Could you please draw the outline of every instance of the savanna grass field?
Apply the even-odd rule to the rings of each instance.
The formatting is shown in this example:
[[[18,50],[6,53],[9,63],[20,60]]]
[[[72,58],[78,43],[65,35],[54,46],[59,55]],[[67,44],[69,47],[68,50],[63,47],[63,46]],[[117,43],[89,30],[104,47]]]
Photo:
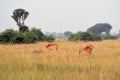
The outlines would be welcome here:
[[[58,40],[52,43],[56,43],[60,46],[59,47],[57,51],[47,51],[45,47],[45,44],[46,46],[47,42],[38,42],[34,44],[0,44],[0,80],[120,80],[120,41],[118,40],[106,40],[94,42],[87,42],[77,41],[73,42],[64,40]],[[81,55],[79,54],[79,50],[83,48],[86,44],[93,44],[94,46],[94,50],[92,53],[92,55]],[[34,53],[34,51],[39,51],[39,53]]]

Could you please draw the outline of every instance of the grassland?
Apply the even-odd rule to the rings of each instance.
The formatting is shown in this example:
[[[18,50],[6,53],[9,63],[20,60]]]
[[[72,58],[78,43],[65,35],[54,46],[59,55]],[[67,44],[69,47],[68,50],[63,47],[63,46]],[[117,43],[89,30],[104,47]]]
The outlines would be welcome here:
[[[116,40],[105,40],[107,41],[93,42],[82,42],[78,41],[74,42],[62,41],[56,41],[55,44],[56,42],[59,46],[59,47],[58,51],[52,51],[50,52],[46,51],[45,46],[48,43],[46,42],[39,42],[35,44],[12,44],[6,45],[0,44],[0,80],[120,80],[120,41]],[[93,44],[94,46],[95,51],[91,53],[93,54],[91,55],[80,55],[78,54],[79,50],[80,49],[86,45],[87,44]],[[37,50],[41,52],[39,53],[33,53],[34,50]]]

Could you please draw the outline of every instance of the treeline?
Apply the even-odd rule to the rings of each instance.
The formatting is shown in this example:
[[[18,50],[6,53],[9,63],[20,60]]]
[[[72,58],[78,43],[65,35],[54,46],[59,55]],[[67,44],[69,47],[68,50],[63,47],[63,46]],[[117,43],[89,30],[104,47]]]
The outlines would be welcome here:
[[[0,33],[0,43],[6,44],[7,43],[34,43],[38,41],[53,41],[56,39],[54,38],[55,37],[49,36],[44,35],[40,29],[32,28],[31,30],[24,32],[17,31],[10,29],[8,29]]]
[[[81,40],[82,41],[99,41],[107,39],[117,39],[117,36],[109,35],[110,36],[104,35],[99,35],[94,33],[84,32],[78,32],[76,33],[75,33],[71,35],[70,36],[68,39],[68,40],[73,41]]]

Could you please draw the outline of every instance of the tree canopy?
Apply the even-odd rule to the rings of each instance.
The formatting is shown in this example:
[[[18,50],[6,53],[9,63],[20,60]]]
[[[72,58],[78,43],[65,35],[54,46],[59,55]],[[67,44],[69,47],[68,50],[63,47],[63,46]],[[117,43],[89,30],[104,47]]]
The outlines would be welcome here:
[[[64,34],[67,38],[68,37],[73,33],[69,31],[65,31]]]
[[[101,35],[102,32],[106,32],[106,33],[109,37],[110,33],[111,28],[112,30],[112,26],[110,24],[106,23],[99,23],[87,29],[87,32],[94,33],[100,35]]]
[[[30,12],[23,10],[25,9],[16,9],[13,11],[13,15],[11,16],[16,22],[19,27],[19,31],[24,32],[24,31],[28,31],[28,27],[23,23],[25,23],[25,19],[28,17],[29,13]]]

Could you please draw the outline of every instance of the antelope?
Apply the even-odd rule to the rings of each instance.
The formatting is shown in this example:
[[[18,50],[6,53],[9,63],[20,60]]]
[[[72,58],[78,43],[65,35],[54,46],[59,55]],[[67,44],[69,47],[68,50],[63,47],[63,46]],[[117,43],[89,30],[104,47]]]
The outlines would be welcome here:
[[[50,51],[51,50],[57,50],[58,49],[58,45],[57,44],[49,43],[46,45],[46,49]]]
[[[94,46],[90,44],[86,46],[81,50],[80,49],[79,54],[91,54],[92,51],[94,47]]]

